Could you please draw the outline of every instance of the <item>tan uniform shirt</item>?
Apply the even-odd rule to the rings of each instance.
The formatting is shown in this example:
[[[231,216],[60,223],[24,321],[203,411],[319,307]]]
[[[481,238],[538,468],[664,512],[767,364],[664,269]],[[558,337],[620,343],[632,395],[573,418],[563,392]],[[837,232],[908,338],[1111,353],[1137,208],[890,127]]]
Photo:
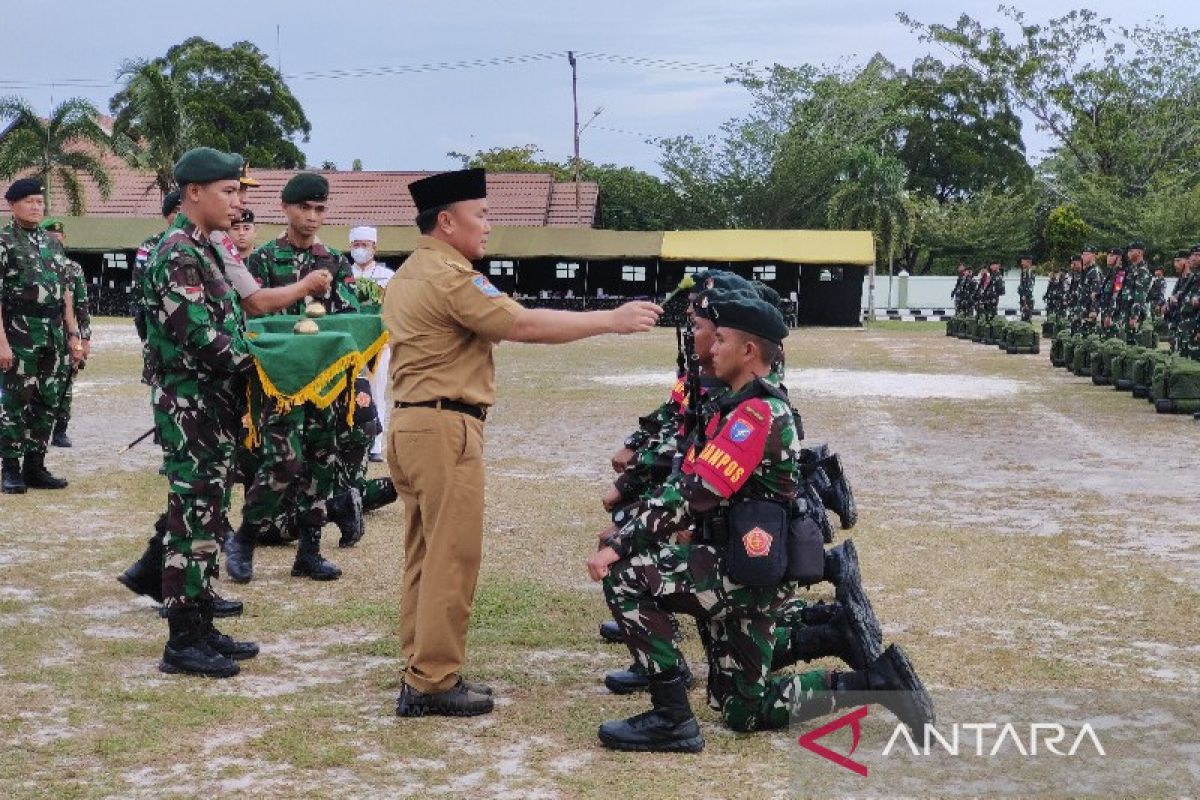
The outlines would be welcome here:
[[[487,277],[475,271],[468,260],[450,245],[432,237],[420,236],[415,251],[405,261],[388,284],[382,308],[382,318],[390,334],[392,399],[399,402],[422,402],[442,399],[489,407],[495,402],[495,372],[492,348],[505,337],[522,306],[491,284]]]

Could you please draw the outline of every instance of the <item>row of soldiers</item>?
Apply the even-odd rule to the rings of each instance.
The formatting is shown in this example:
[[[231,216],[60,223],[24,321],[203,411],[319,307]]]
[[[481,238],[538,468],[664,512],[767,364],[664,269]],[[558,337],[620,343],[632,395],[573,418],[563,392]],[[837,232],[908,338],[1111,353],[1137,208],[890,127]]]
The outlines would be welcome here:
[[[602,501],[614,524],[599,534],[599,549],[588,559],[589,576],[602,582],[612,620],[600,626],[603,638],[627,645],[633,665],[607,674],[603,683],[614,693],[649,691],[651,711],[602,724],[597,732],[604,746],[627,751],[698,751],[705,745],[687,695],[695,679],[679,648],[677,613],[694,617],[708,662],[706,701],[737,732],[780,728],[854,704],[881,702],[917,731],[934,718],[931,701],[906,654],[896,644],[883,649],[881,627],[862,586],[858,557],[851,539],[827,549],[834,536],[826,508],[836,511],[845,529],[853,525],[858,515],[839,458],[825,447],[804,448],[802,423],[783,383],[783,339],[789,334],[773,290],[716,269],[695,277],[681,341],[678,379],[667,401],[642,419],[612,460],[616,478]],[[795,595],[798,587],[831,583],[831,601],[811,603]],[[829,657],[840,659],[845,667],[786,673],[793,664]]]
[[[69,482],[53,475],[44,464],[49,443],[68,448],[72,446],[66,431],[71,412],[74,379],[90,354],[90,315],[82,266],[68,258],[63,247],[65,232],[61,221],[45,217],[45,193],[41,180],[25,177],[12,183],[4,194],[13,218],[0,232],[0,371],[3,375],[3,390],[0,402],[0,449],[3,494],[23,494],[29,489],[63,489]]]
[[[328,520],[339,524],[342,546],[353,546],[363,534],[364,494],[378,506],[396,499],[391,483],[366,481],[367,452],[377,432],[377,415],[365,378],[332,405],[277,403],[257,388],[245,327],[246,317],[302,312],[314,297],[331,313],[357,313],[361,305],[347,259],[317,236],[327,211],[329,186],[324,176],[300,172],[285,185],[281,197],[288,227],[277,239],[253,248],[253,217],[245,206],[255,181],[246,174],[241,156],[198,147],[184,154],[173,169],[179,189],[163,201],[167,229],[140,247],[134,287],[136,325],[143,340],[144,370],[168,484],[167,504],[143,555],[118,579],[133,591],[159,599],[170,630],[159,669],[165,672],[227,677],[239,673],[237,661],[258,655],[258,645],[233,639],[214,628],[213,618],[241,615],[242,603],[219,596],[212,585],[224,549],[229,577],[236,582],[251,581],[256,546],[299,539],[291,575],[323,581],[337,579],[342,571],[321,554],[322,529]],[[246,486],[241,525],[234,531],[228,517],[234,483]],[[250,448],[251,429],[261,437],[261,447]],[[257,401],[249,408],[248,393]]]

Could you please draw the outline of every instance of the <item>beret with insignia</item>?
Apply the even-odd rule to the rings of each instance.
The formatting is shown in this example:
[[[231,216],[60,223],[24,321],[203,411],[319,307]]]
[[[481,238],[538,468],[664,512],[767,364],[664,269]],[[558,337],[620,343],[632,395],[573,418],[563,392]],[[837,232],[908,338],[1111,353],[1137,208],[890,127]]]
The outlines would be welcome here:
[[[788,335],[788,329],[782,314],[779,309],[765,302],[752,293],[748,295],[740,292],[731,292],[710,302],[709,307],[712,319],[718,327],[732,328],[757,336],[772,342],[779,343]]]
[[[22,178],[13,182],[5,193],[5,200],[12,202],[18,201],[30,196],[44,193],[42,182],[38,179],[34,178]]]
[[[282,201],[289,204],[308,202],[322,202],[328,200],[329,186],[327,179],[321,175],[309,172],[301,172],[292,177],[283,188],[281,195]]]

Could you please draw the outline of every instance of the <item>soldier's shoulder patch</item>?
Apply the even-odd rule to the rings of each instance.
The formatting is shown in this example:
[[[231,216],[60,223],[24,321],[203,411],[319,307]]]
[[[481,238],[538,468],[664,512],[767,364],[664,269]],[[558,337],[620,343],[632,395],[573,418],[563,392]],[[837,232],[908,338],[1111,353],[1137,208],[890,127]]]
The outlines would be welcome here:
[[[487,297],[496,297],[502,294],[501,290],[494,286],[486,276],[479,275],[472,279],[473,285],[482,293]]]
[[[733,422],[730,427],[729,436],[732,441],[739,443],[746,441],[753,433],[756,428],[744,420],[738,419]]]

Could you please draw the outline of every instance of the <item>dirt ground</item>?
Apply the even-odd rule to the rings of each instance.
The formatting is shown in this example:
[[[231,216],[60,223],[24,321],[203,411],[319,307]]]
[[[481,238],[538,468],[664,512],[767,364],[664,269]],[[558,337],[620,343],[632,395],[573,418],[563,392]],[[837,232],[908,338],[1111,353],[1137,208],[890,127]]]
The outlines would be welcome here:
[[[821,791],[797,781],[796,731],[732,735],[692,692],[708,745],[702,756],[630,755],[605,752],[594,737],[598,723],[644,709],[645,697],[611,697],[599,682],[603,671],[627,664],[626,652],[598,641],[594,627],[605,615],[599,587],[588,580],[583,562],[605,520],[597,501],[609,476],[608,459],[638,415],[654,407],[668,392],[675,340],[668,330],[632,340],[612,337],[560,348],[505,345],[499,350],[500,401],[489,420],[486,552],[471,633],[468,676],[496,686],[496,713],[482,718],[401,720],[392,715],[401,676],[395,637],[403,519],[398,505],[373,514],[359,547],[338,551],[334,528],[326,528],[327,552],[346,572],[328,585],[289,577],[291,547],[260,550],[253,584],[218,588],[247,602],[247,615],[221,626],[235,636],[258,640],[263,653],[231,681],[167,677],[156,670],[166,630],[150,602],[130,595],[114,578],[140,553],[165,496],[155,448],[147,442],[123,455],[117,451],[151,425],[138,344],[128,321],[106,320],[97,324],[93,358],[77,384],[72,450],[51,450],[50,468],[72,481],[69,490],[0,497],[0,734],[0,797],[423,797],[439,795],[503,798],[672,797],[785,797]],[[1046,356],[1016,356],[943,336],[939,325],[883,325],[866,330],[801,330],[788,340],[790,386],[811,443],[826,442],[843,456],[862,514],[853,535],[863,563],[864,580],[890,639],[904,644],[936,699],[938,690],[1100,688],[1114,684],[1195,691],[1200,685],[1200,494],[1195,487],[1199,424],[1189,417],[1156,415],[1148,404],[1051,368]],[[694,633],[684,644],[694,664],[702,663]]]

